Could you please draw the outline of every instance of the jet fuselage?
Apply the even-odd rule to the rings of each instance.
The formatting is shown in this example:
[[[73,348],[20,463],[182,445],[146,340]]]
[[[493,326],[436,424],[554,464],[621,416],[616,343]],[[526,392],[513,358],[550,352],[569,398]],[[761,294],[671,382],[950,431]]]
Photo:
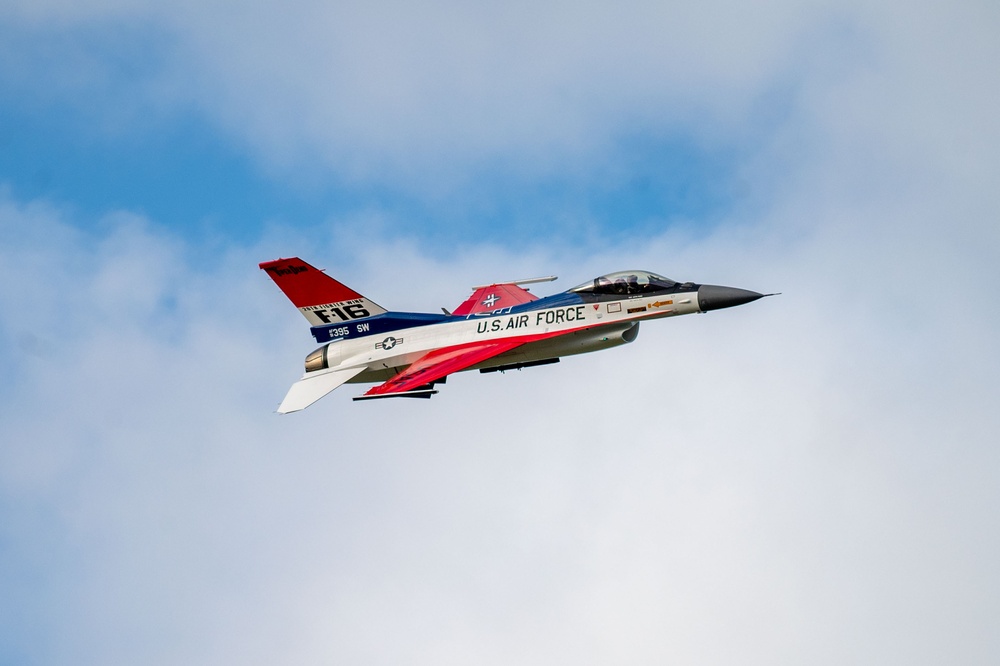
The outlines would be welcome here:
[[[631,342],[636,338],[640,321],[702,312],[698,289],[730,289],[684,283],[676,291],[658,290],[648,293],[624,294],[581,293],[569,291],[493,311],[458,316],[415,313],[387,313],[356,322],[345,321],[311,328],[315,339],[331,341],[318,350],[325,355],[325,368],[352,368],[364,366],[366,370],[347,381],[353,383],[384,381],[428,352],[443,347],[455,347],[492,340],[523,340],[524,345],[466,369],[483,369],[537,361],[604,349]],[[743,297],[756,293],[733,290]]]
[[[553,280],[554,276],[475,287],[473,294],[452,313],[438,314],[392,312],[300,259],[290,257],[260,264],[311,325],[311,333],[322,346],[306,356],[305,373],[289,390],[277,411],[284,413],[302,410],[344,383],[383,382],[353,399],[360,400],[394,397],[429,397],[438,392],[434,387],[455,372],[477,369],[484,372],[525,367],[558,361],[560,357],[604,349],[634,341],[641,321],[670,317],[734,306],[761,298],[762,294],[741,289],[677,282],[648,271],[625,271],[602,276],[559,294],[538,299],[521,285]]]

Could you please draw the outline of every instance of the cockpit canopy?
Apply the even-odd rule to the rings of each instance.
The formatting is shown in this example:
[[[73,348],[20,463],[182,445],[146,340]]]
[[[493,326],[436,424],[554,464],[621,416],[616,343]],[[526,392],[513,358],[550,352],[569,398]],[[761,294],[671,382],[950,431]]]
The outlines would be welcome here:
[[[571,292],[586,294],[604,294],[621,295],[651,293],[673,289],[678,283],[668,278],[645,271],[621,271],[596,278],[571,289]]]

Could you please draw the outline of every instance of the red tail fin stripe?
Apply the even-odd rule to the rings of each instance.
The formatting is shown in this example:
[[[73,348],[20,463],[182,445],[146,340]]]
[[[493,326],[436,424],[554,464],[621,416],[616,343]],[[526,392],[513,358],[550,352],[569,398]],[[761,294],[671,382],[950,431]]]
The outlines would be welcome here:
[[[295,257],[260,263],[259,267],[265,271],[296,307],[301,308],[363,298],[360,294],[299,258]]]

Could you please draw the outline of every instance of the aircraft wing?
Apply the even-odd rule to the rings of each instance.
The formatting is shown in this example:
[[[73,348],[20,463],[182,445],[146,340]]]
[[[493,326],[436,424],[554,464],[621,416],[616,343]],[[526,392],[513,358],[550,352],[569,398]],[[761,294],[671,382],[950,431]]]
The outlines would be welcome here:
[[[538,299],[534,295],[513,283],[504,283],[478,287],[469,298],[454,310],[453,315],[462,316],[472,314],[492,312]]]
[[[284,414],[304,409],[363,371],[364,367],[358,368],[320,370],[308,373],[293,385],[289,390],[278,409],[278,413]]]
[[[426,386],[447,375],[467,368],[524,344],[522,341],[504,341],[500,340],[440,349],[428,353],[418,359],[401,372],[382,384],[374,387],[355,399],[367,399],[405,394]]]

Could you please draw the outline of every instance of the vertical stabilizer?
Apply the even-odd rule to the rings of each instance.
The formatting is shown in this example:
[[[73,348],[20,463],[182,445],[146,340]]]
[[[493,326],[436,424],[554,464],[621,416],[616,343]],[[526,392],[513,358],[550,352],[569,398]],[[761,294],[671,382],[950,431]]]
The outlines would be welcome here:
[[[288,258],[261,263],[260,266],[300,311],[313,327],[352,321],[388,312],[372,301],[299,258]]]

